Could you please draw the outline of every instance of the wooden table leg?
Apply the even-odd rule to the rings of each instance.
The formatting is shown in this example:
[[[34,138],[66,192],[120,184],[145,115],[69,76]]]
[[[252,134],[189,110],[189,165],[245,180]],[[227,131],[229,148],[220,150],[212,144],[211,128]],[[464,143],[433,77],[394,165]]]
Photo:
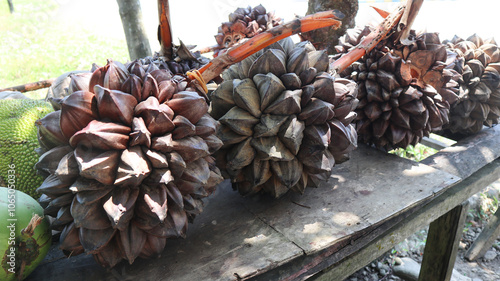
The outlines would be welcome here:
[[[474,242],[467,252],[466,251],[465,257],[467,260],[472,261],[478,258],[483,256],[492,245],[495,241],[500,235],[500,208],[495,213],[490,219],[488,223]]]
[[[418,281],[449,281],[451,277],[457,253],[459,241],[460,241],[467,212],[468,204],[466,200],[466,202],[454,208],[434,221],[430,225],[421,268]]]

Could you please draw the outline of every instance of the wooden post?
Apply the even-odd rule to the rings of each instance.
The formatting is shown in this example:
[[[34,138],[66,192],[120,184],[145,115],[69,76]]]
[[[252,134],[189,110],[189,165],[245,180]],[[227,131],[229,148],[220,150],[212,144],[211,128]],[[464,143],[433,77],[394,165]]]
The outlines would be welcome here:
[[[131,60],[144,57],[151,55],[151,51],[149,43],[144,26],[142,20],[142,13],[140,4],[140,0],[117,0],[121,19],[126,38],[129,55]]]
[[[467,252],[466,251],[465,257],[467,260],[472,261],[478,258],[483,256],[492,245],[495,242],[496,238],[500,236],[500,208],[495,213],[490,219],[488,223],[474,242]]]
[[[456,258],[459,242],[461,238],[469,201],[465,202],[451,210],[430,224],[426,245],[424,251],[424,255],[418,281],[446,281],[450,280]]]

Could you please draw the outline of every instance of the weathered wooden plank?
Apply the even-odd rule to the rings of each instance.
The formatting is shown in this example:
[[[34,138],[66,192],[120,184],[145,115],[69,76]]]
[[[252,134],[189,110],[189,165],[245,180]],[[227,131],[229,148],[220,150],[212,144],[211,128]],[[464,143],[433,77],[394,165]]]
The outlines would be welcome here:
[[[459,205],[448,212],[431,223],[429,229],[419,276],[419,281],[449,281],[451,277],[456,258],[459,243],[462,235],[464,224],[468,209],[468,201],[465,201],[463,204]]]
[[[362,145],[352,155],[350,160],[336,167],[329,181],[321,184],[319,188],[311,190],[306,189],[305,195],[291,194],[288,200],[280,200],[256,210],[255,205],[246,207],[254,210],[256,215],[303,249],[308,254],[313,254],[337,243],[344,239],[350,239],[353,234],[388,220],[417,205],[427,198],[433,197],[458,180],[458,178],[436,169]],[[301,205],[291,206],[289,200]],[[244,204],[249,205],[249,201]]]
[[[148,260],[138,259],[131,265],[121,263],[111,271],[100,268],[90,256],[81,255],[67,259],[58,259],[41,265],[31,274],[28,280],[146,280],[237,280],[239,276],[255,275],[260,271],[275,267],[304,254],[302,250],[242,207],[242,202],[248,200],[232,190],[227,181],[218,187],[217,191],[207,202],[204,212],[195,219],[194,224],[189,225],[187,239],[178,239],[169,241],[161,258]]]
[[[440,150],[449,146],[449,145],[446,144],[438,140],[431,138],[427,137],[423,137],[420,143],[425,146],[430,147],[437,150]]]
[[[464,256],[467,260],[472,261],[478,258],[483,256],[493,244],[500,235],[500,208],[495,213],[490,219],[480,234],[476,239],[472,245],[465,254]]]
[[[483,129],[483,130],[476,134],[461,140],[453,146],[442,149],[437,153],[421,161],[421,163],[445,171],[449,173],[463,178],[467,177],[485,165],[500,157],[500,126],[495,126],[495,127]]]
[[[323,280],[327,281],[336,280],[343,280],[401,242],[407,237],[449,211],[486,186],[497,180],[500,169],[500,158],[483,167],[468,178],[448,189],[424,207],[412,214],[400,223],[392,224],[388,230],[381,234],[377,235],[376,239],[365,243],[351,255],[343,255],[341,260],[332,262],[332,265],[309,279],[314,280]],[[349,245],[345,248],[354,247],[356,245]],[[315,272],[308,272],[312,276]],[[345,251],[342,249],[337,252]]]

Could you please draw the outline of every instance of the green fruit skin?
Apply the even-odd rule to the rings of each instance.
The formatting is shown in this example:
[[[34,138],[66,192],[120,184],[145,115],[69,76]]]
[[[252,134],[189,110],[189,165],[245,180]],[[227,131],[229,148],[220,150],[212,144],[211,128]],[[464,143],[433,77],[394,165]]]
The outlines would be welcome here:
[[[43,217],[43,209],[37,201],[25,193],[15,190],[15,193],[4,187],[0,187],[0,251],[1,257],[0,280],[10,281],[11,280],[18,280],[18,276],[15,276],[21,272],[18,268],[24,260],[25,264],[22,279],[25,279],[38,265],[44,258],[50,248],[52,239],[51,235],[50,224],[45,216],[40,224],[36,228],[32,237],[28,237],[21,235],[21,231],[28,225],[33,215],[36,214]],[[15,255],[15,273],[11,273],[8,269],[14,264],[8,264],[10,257],[6,256],[10,254],[12,245],[9,245],[9,239],[11,235],[11,229],[8,229],[12,222],[15,224],[15,236],[16,245],[20,245],[22,241],[29,245],[29,251],[21,250],[16,250]],[[9,206],[10,202],[14,197],[15,203],[15,216],[12,218]],[[9,221],[9,219],[18,219],[15,221]],[[34,253],[28,257],[27,253]]]
[[[0,100],[0,185],[7,186],[8,169],[11,165],[15,165],[16,181],[15,188],[24,192],[38,199],[40,195],[36,191],[43,181],[43,177],[37,174],[33,166],[38,162],[39,156],[35,151],[39,146],[37,135],[37,128],[35,125],[35,121],[42,118],[47,114],[53,111],[51,104],[45,101],[26,99],[15,99],[11,100]]]

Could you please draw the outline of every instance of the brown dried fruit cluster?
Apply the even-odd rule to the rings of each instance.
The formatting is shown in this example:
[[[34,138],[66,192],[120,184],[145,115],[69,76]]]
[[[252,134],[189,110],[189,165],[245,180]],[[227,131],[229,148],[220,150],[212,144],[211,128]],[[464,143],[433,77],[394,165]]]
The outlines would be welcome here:
[[[223,145],[215,135],[218,124],[207,112],[208,106],[206,99],[196,91],[195,82],[152,64],[144,65],[136,61],[125,66],[118,62],[108,60],[108,64],[95,70],[86,84],[76,79],[70,85],[71,94],[60,101],[60,109],[37,121],[40,145],[45,152],[35,167],[48,178],[37,190],[43,194],[40,201],[45,208],[45,213],[55,218],[51,227],[61,231],[60,247],[67,255],[92,254],[101,265],[113,267],[124,258],[131,263],[138,257],[152,257],[160,255],[164,248],[167,238],[185,236],[188,222],[202,211],[202,199],[211,193],[217,184],[223,179],[211,154]]]
[[[456,36],[451,40],[446,42],[451,52],[449,70],[455,78],[450,83],[451,89],[447,95],[443,95],[449,102],[451,106],[450,115],[450,124],[445,128],[453,133],[468,134],[476,133],[482,129],[484,124],[489,127],[499,122],[500,112],[500,51],[499,47],[493,39],[484,40],[475,34],[464,40]]]
[[[353,111],[357,104],[357,89],[355,83],[346,79],[336,79],[326,72],[328,68],[328,57],[325,51],[316,51],[310,43],[303,42],[295,46],[290,39],[285,39],[227,69],[223,74],[224,81],[211,96],[210,114],[221,123],[216,135],[225,143],[216,156],[219,168],[231,179],[234,188],[244,195],[256,193],[262,190],[277,198],[291,189],[302,193],[307,186],[317,186],[319,182],[328,179],[336,162],[345,161],[348,153],[357,146],[357,135],[351,124],[356,115]]]
[[[339,75],[355,80],[359,86],[356,128],[361,142],[372,144],[385,149],[402,148],[419,143],[424,136],[428,136],[430,132],[442,129],[448,123],[449,109],[449,104],[439,93],[443,87],[443,81],[452,77],[443,77],[443,71],[447,57],[445,46],[441,44],[436,33],[415,34],[412,30],[411,35],[414,41],[411,45],[394,44],[395,35],[383,40],[369,53]],[[348,30],[345,36],[340,39],[341,44],[336,47],[339,53],[331,58],[336,59],[360,42],[362,38],[370,32],[370,27]]]
[[[220,50],[229,48],[237,44],[243,39],[252,37],[258,34],[282,23],[282,19],[274,15],[274,12],[267,12],[265,8],[261,5],[252,8],[249,6],[246,8],[238,8],[228,16],[229,20],[228,22],[224,22],[218,29],[218,33],[215,38],[219,47],[215,52],[215,56]]]

